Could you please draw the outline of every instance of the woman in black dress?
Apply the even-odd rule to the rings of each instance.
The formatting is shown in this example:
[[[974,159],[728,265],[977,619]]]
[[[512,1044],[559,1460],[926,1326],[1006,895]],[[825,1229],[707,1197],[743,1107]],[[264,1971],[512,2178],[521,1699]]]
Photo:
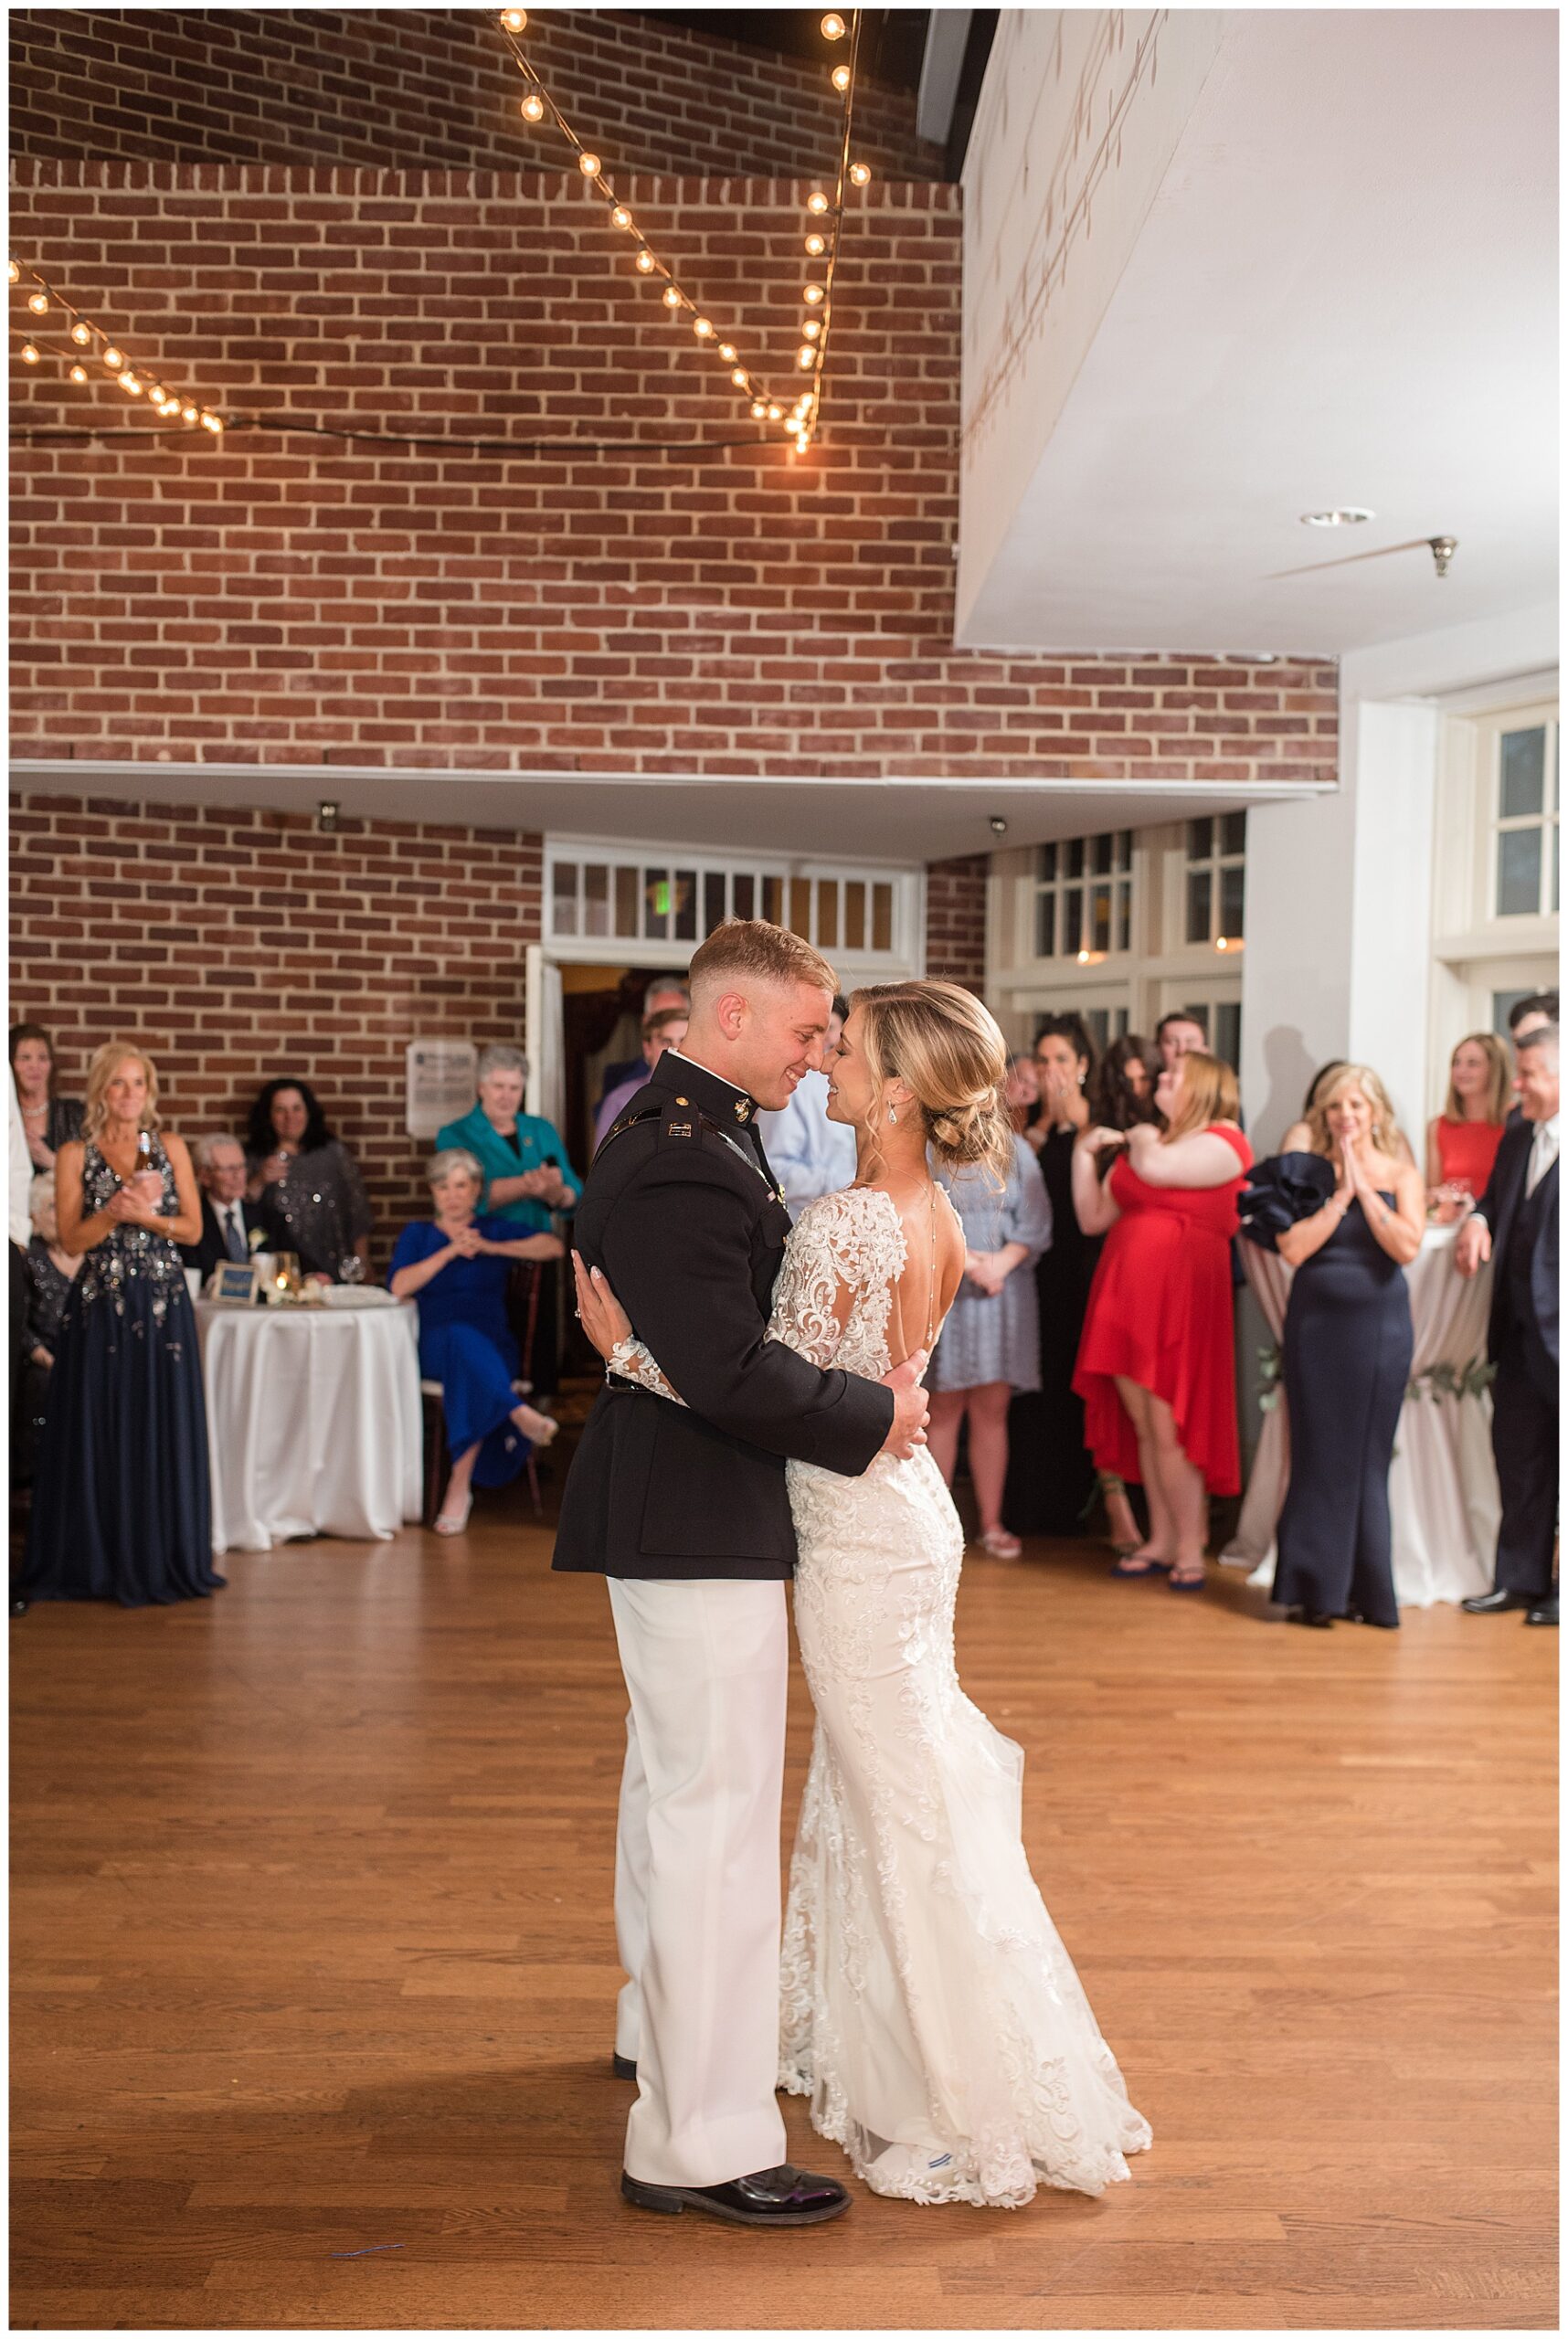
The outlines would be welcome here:
[[[8,1037],[9,1060],[34,1171],[52,1170],[61,1145],[80,1134],[84,1108],[79,1100],[60,1096],[57,1092],[57,1071],[54,1046],[48,1031],[36,1023],[21,1023],[11,1028]]]
[[[1324,1081],[1307,1117],[1312,1149],[1287,1153],[1257,1166],[1241,1206],[1245,1233],[1277,1253],[1295,1269],[1285,1321],[1282,1361],[1290,1429],[1291,1478],[1278,1529],[1274,1602],[1289,1607],[1293,1623],[1326,1627],[1340,1617],[1395,1629],[1400,1622],[1393,1579],[1388,1475],[1414,1341],[1404,1268],[1419,1251],[1425,1224],[1425,1195],[1419,1172],[1399,1155],[1397,1129],[1383,1086],[1370,1068],[1346,1064]]]
[[[29,1528],[25,1589],[30,1600],[112,1598],[129,1608],[206,1595],[224,1581],[212,1571],[207,1424],[195,1318],[176,1244],[197,1240],[201,1224],[197,1191],[186,1148],[176,1136],[157,1134],[155,1073],[149,1058],[133,1042],[111,1042],[98,1051],[90,1071],[83,1137],[61,1147],[56,1171],[60,1244],[83,1262],[66,1301],[40,1446]]]
[[[1009,1411],[1009,1467],[1002,1508],[1005,1525],[1016,1534],[1079,1535],[1096,1487],[1096,1469],[1084,1444],[1084,1403],[1071,1388],[1088,1294],[1099,1245],[1081,1233],[1073,1206],[1071,1168],[1075,1138],[1089,1119],[1088,1087],[1096,1064],[1093,1044],[1076,1015],[1045,1018],[1036,1042],[1035,1058],[1041,1106],[1023,1137],[1036,1150],[1052,1209],[1053,1240],[1034,1267],[1039,1299],[1041,1387],[1014,1396]]]
[[[363,1281],[368,1275],[371,1215],[359,1170],[345,1148],[331,1133],[318,1100],[304,1081],[288,1076],[266,1084],[250,1110],[245,1149],[251,1172],[247,1199],[259,1204],[271,1250],[296,1254],[303,1275],[329,1283]]]

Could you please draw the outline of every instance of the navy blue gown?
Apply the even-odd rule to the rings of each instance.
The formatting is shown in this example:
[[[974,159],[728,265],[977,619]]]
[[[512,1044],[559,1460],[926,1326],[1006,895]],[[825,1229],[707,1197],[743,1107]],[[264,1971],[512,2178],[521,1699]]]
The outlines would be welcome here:
[[[452,1258],[415,1297],[419,1314],[419,1353],[422,1376],[441,1382],[448,1448],[454,1458],[480,1443],[471,1482],[480,1489],[510,1484],[526,1464],[532,1445],[509,1419],[520,1400],[512,1384],[519,1371],[519,1351],[506,1318],[505,1296],[513,1262],[503,1257]],[[402,1230],[393,1254],[387,1278],[446,1248],[449,1239],[432,1222],[415,1222]],[[514,1221],[483,1216],[473,1221],[477,1232],[490,1241],[515,1242],[524,1232]]]
[[[112,1599],[131,1608],[205,1596],[226,1581],[213,1570],[207,1422],[196,1321],[179,1254],[172,1241],[143,1227],[121,1224],[84,1257],[67,1299],[48,1390],[34,1486],[24,1585],[29,1600]],[[90,1141],[82,1165],[84,1217],[103,1208],[122,1180]],[[163,1173],[162,1215],[177,1214],[178,1194],[166,1153],[154,1136],[152,1164]]]
[[[1283,1333],[1282,1372],[1288,1407],[1291,1478],[1277,1532],[1278,1557],[1272,1598],[1277,1603],[1339,1618],[1354,1613],[1372,1624],[1397,1628],[1399,1618],[1393,1577],[1388,1478],[1399,1419],[1412,1361],[1414,1336],[1405,1271],[1377,1244],[1357,1199],[1323,1247],[1294,1271]],[[1323,1162],[1329,1193],[1334,1172]]]

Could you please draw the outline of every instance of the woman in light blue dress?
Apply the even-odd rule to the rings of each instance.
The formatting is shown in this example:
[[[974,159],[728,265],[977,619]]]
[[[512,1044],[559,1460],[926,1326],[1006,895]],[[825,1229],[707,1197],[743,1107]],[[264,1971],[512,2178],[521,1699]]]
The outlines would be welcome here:
[[[1038,1297],[1032,1268],[1052,1240],[1052,1209],[1033,1149],[1014,1136],[1011,1168],[1004,1187],[985,1171],[935,1169],[962,1222],[966,1241],[965,1276],[934,1352],[927,1380],[931,1394],[929,1445],[949,1487],[954,1476],[960,1424],[968,1416],[969,1467],[979,1509],[981,1548],[997,1560],[1019,1559],[1022,1546],[1002,1523],[1001,1509],[1008,1459],[1008,1412],[1013,1395],[1041,1388]]]

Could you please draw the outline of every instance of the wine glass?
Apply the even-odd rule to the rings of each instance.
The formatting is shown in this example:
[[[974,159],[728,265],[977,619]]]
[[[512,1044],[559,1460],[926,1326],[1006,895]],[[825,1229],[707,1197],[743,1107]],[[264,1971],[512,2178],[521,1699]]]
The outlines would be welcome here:
[[[358,1286],[364,1282],[366,1275],[365,1263],[357,1254],[351,1254],[341,1258],[338,1264],[338,1274],[340,1282],[349,1286]]]

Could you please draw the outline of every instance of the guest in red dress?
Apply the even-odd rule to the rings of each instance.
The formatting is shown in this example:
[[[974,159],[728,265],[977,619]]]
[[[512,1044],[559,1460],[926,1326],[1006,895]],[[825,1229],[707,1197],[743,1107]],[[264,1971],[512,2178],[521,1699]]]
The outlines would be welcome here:
[[[1438,1222],[1446,1222],[1461,1214],[1485,1191],[1501,1138],[1511,1097],[1511,1066],[1506,1046],[1497,1035],[1488,1032],[1471,1034],[1457,1044],[1451,1056],[1449,1086],[1443,1112],[1428,1125],[1426,1138],[1426,1186]]]
[[[1096,1127],[1080,1134],[1073,1165],[1075,1207],[1083,1233],[1107,1236],[1091,1290],[1074,1385],[1085,1402],[1087,1440],[1098,1467],[1143,1484],[1151,1518],[1149,1539],[1111,1571],[1123,1577],[1167,1572],[1173,1591],[1202,1587],[1205,1491],[1224,1495],[1240,1490],[1230,1244],[1238,1228],[1236,1201],[1254,1155],[1237,1123],[1238,1090],[1232,1068],[1203,1051],[1180,1055],[1160,1076],[1155,1098],[1165,1126],[1140,1125],[1124,1132]],[[1110,1146],[1126,1148],[1102,1185],[1095,1156]]]

